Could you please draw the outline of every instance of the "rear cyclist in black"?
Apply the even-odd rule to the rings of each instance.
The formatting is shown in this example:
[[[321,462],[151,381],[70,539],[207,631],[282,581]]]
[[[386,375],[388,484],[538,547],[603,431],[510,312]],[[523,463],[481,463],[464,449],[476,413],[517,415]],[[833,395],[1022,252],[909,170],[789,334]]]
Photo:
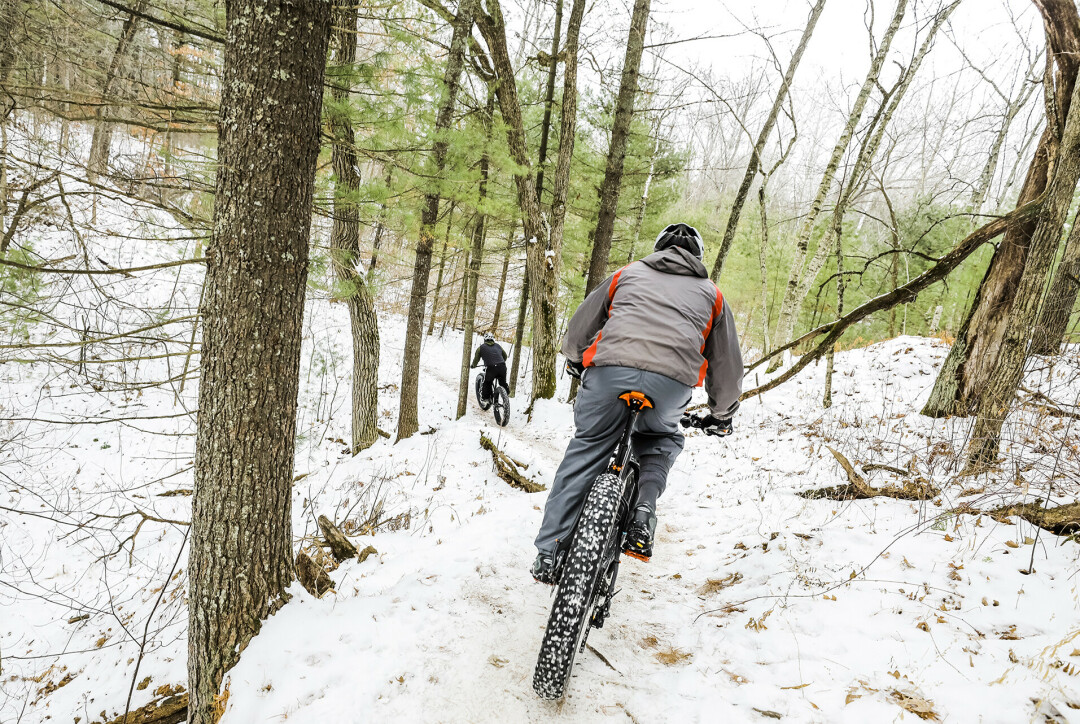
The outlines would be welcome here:
[[[484,343],[478,346],[471,364],[471,368],[476,368],[482,360],[485,366],[484,383],[482,390],[482,395],[485,400],[491,400],[493,393],[493,386],[496,379],[504,388],[508,388],[506,377],[507,372],[506,363],[508,356],[506,350],[496,343],[493,334],[489,333],[484,334]]]

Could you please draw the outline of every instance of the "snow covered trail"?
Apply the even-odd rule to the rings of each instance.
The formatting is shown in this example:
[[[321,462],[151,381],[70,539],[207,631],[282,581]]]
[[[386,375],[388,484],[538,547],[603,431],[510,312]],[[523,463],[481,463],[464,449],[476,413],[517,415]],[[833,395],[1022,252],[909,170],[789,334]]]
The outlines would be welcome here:
[[[563,703],[541,702],[531,691],[531,674],[552,597],[526,573],[546,493],[526,494],[498,480],[478,437],[484,431],[541,483],[549,484],[573,429],[563,378],[557,399],[538,403],[531,422],[522,418],[522,398],[513,400],[510,427],[501,430],[471,399],[466,417],[454,422],[461,336],[425,338],[420,393],[421,434],[395,445],[385,439],[355,458],[347,454],[350,344],[344,310],[314,295],[305,324],[293,524],[298,543],[310,542],[320,513],[343,524],[380,499],[384,517],[396,517],[400,527],[354,539],[378,553],[330,572],[337,590],[316,601],[296,585],[293,600],[265,624],[228,677],[227,723],[361,721],[763,721],[852,722],[914,720],[920,713],[958,722],[1080,721],[1080,600],[1076,546],[1027,525],[954,512],[965,502],[982,511],[1013,500],[1038,498],[1047,453],[1024,453],[1024,489],[1010,471],[976,480],[956,480],[957,451],[970,421],[924,419],[916,414],[947,348],[933,340],[902,338],[838,355],[833,409],[821,410],[822,370],[816,367],[740,411],[734,436],[720,441],[692,432],[661,503],[657,551],[648,565],[627,559],[620,573],[621,588],[604,629],[592,632]],[[195,387],[134,393],[91,389],[85,380],[40,365],[3,368],[5,415],[12,417],[15,444],[2,449],[5,480],[0,506],[66,517],[54,524],[23,514],[0,513],[5,579],[0,581],[1,721],[101,721],[121,715],[134,679],[133,709],[185,682],[185,562],[169,577],[183,541],[183,525],[152,522],[116,553],[139,519],[101,520],[72,538],[71,525],[99,513],[121,515],[137,507],[165,520],[187,520],[191,498],[161,494],[189,487]],[[796,492],[847,482],[827,444],[854,461],[912,470],[943,490],[929,501],[803,499]],[[383,315],[380,425],[394,430],[404,320]],[[59,427],[39,420],[107,419],[134,411],[145,420]],[[1028,387],[1045,391],[1066,384],[1049,371],[1029,376]],[[1053,502],[1078,499],[1074,477],[1054,483]],[[152,640],[139,660],[139,638],[149,620]],[[5,576],[15,569],[34,574],[33,582]],[[1034,546],[1036,574],[1023,574]],[[166,600],[153,607],[166,579]]]
[[[337,593],[316,601],[304,593],[270,621],[232,673],[227,722],[349,720],[459,722],[510,721],[756,721],[778,714],[792,721],[890,721],[929,712],[953,721],[1029,721],[1055,709],[1063,721],[1080,721],[1078,680],[1051,664],[1068,660],[1075,644],[1048,650],[1077,631],[1076,546],[1051,542],[1038,549],[1037,577],[1021,575],[1028,554],[1004,544],[1034,535],[1029,525],[1002,526],[985,517],[939,517],[950,505],[878,499],[849,502],[801,499],[795,491],[842,482],[842,473],[819,439],[852,430],[834,444],[855,457],[864,439],[881,451],[875,460],[896,464],[901,452],[880,445],[894,427],[902,435],[945,436],[953,422],[914,421],[908,428],[895,422],[914,411],[946,349],[925,340],[902,339],[839,356],[837,406],[822,416],[819,380],[813,374],[742,410],[734,437],[721,441],[692,434],[662,502],[657,553],[648,565],[626,559],[611,619],[588,639],[594,650],[579,657],[567,699],[555,704],[539,701],[531,691],[532,670],[550,604],[550,589],[533,582],[526,572],[545,494],[514,491],[493,475],[489,456],[475,445],[480,428],[496,439],[501,434],[473,402],[465,419],[435,423],[439,433],[397,444],[381,443],[348,466],[430,463],[415,479],[410,499],[424,501],[426,521],[411,531],[371,537],[380,555],[335,570]],[[562,401],[540,402],[530,424],[516,415],[498,443],[547,485],[573,427],[570,408]],[[452,404],[454,375],[429,367],[422,380],[427,419]],[[446,358],[460,339],[453,340],[427,352],[428,359]]]

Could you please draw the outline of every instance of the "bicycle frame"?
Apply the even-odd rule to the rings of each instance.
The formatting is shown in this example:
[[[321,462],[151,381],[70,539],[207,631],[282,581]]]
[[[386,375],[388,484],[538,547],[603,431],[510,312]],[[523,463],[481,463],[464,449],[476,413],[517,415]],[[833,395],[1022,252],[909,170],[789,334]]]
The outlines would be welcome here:
[[[611,597],[614,593],[614,583],[617,572],[622,540],[627,530],[633,503],[637,497],[638,464],[633,456],[632,441],[638,414],[653,405],[643,393],[629,390],[618,396],[630,407],[630,413],[625,422],[618,441],[610,457],[609,465],[603,472],[617,475],[624,486],[616,519],[618,533],[615,537],[614,544],[603,556],[606,562],[604,580],[610,579],[607,591],[598,590],[596,594],[606,596],[596,628],[600,628],[610,606]],[[559,583],[563,564],[577,532],[581,512],[565,541],[560,541],[555,551],[555,585]]]

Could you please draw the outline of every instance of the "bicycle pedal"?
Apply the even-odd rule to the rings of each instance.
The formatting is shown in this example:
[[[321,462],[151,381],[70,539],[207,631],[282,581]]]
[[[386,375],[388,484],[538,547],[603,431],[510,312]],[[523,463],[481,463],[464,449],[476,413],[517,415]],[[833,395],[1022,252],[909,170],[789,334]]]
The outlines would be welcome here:
[[[624,550],[623,554],[627,556],[646,563],[650,562],[650,557],[639,554],[633,552],[628,550]]]

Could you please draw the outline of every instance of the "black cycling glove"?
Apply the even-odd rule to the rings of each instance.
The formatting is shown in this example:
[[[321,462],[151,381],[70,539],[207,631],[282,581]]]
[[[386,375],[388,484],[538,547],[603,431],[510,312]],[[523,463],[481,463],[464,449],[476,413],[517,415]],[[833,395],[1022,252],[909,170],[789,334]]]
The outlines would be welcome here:
[[[567,374],[576,379],[580,380],[585,368],[583,364],[579,362],[574,362],[568,359],[567,359],[565,367]]]

